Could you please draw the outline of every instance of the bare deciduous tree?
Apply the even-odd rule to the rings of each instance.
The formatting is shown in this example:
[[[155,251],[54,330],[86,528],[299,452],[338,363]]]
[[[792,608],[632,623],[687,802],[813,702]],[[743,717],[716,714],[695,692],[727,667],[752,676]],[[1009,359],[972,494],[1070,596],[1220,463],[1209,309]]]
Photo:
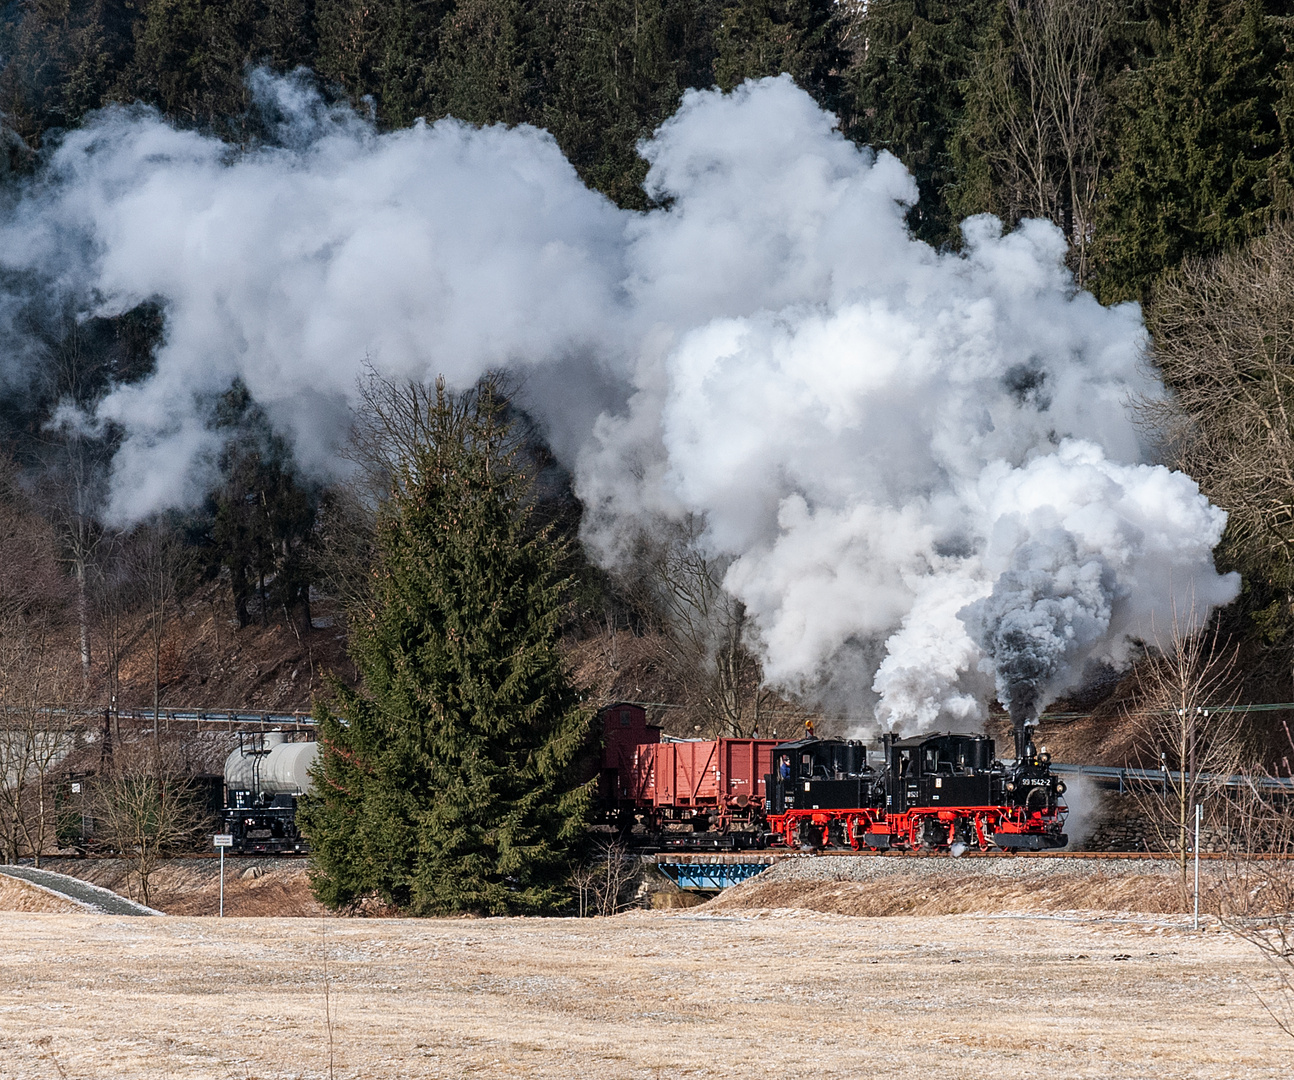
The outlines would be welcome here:
[[[437,399],[437,386],[411,380],[399,381],[388,379],[369,366],[358,384],[359,399],[344,456],[356,466],[359,478],[353,488],[372,509],[389,494],[392,485],[400,481],[403,463],[417,460],[418,450],[434,444],[435,434],[430,426]]]
[[[315,562],[323,588],[341,602],[341,614],[347,619],[358,611],[367,610],[370,600],[371,576],[376,557],[375,516],[364,498],[353,487],[337,483],[324,497],[320,506],[317,534],[318,545]]]
[[[58,767],[84,734],[80,679],[62,665],[60,651],[52,647],[44,627],[11,624],[0,629],[0,774],[0,856],[8,863],[25,856],[34,858],[37,867],[55,835],[57,827],[54,784]]]
[[[53,536],[48,526],[29,510],[7,471],[0,478],[0,857],[9,862],[28,855],[39,861],[56,829],[52,782],[56,768],[71,749],[79,732],[79,723],[74,717],[83,693],[83,682],[63,664],[53,640],[63,627],[66,613],[64,579],[55,561]]]
[[[1172,624],[1157,647],[1136,669],[1136,701],[1128,710],[1137,734],[1137,748],[1144,764],[1155,760],[1163,770],[1164,782],[1154,787],[1139,786],[1132,790],[1161,850],[1176,852],[1183,897],[1189,896],[1188,854],[1191,850],[1194,806],[1203,804],[1214,818],[1224,816],[1220,798],[1227,778],[1235,774],[1242,764],[1243,733],[1235,713],[1229,710],[1236,695],[1236,649],[1219,640],[1218,633],[1201,628],[1191,614],[1182,618],[1175,612]]]
[[[1089,275],[1088,255],[1099,184],[1106,157],[1106,140],[1102,137],[1106,106],[1101,88],[1110,39],[1119,9],[1109,0],[1008,0],[1002,10],[1002,24],[979,52],[968,90],[968,127],[961,135],[983,156],[993,197],[978,196],[1011,223],[1027,216],[1048,218],[1061,226],[1070,242],[1073,268],[1081,286]]]
[[[102,532],[98,517],[107,489],[107,478],[113,450],[111,438],[88,415],[103,390],[99,358],[89,346],[80,318],[68,311],[56,322],[57,336],[49,342],[43,374],[47,391],[58,403],[41,430],[41,467],[35,479],[35,490],[44,513],[57,530],[61,558],[71,573],[75,591],[75,606],[83,681],[88,684],[91,677],[91,574]]]
[[[1224,927],[1255,946],[1269,963],[1275,977],[1275,988],[1258,998],[1284,1033],[1294,1038],[1294,773],[1289,756],[1294,755],[1294,740],[1287,725],[1285,732],[1290,752],[1272,767],[1255,769],[1246,774],[1244,784],[1227,792],[1228,823],[1233,841],[1231,857],[1216,889],[1216,909]]]
[[[701,522],[691,516],[680,523],[660,523],[652,533],[640,536],[633,562],[625,573],[625,588],[645,610],[655,612],[662,659],[711,734],[746,737],[757,729],[770,695],[764,685],[761,665],[746,640],[751,629],[744,605],[723,588],[724,563],[703,551]]]
[[[158,718],[160,710],[160,668],[162,648],[166,632],[166,617],[172,608],[177,606],[182,585],[191,557],[173,528],[160,520],[141,525],[130,538],[125,557],[145,609],[149,638],[152,649],[152,682],[153,686],[154,740],[158,737]]]
[[[596,847],[593,857],[572,873],[571,882],[576,890],[580,918],[588,915],[613,916],[624,908],[624,894],[641,870],[640,860],[629,854],[624,844],[617,842],[601,842]]]
[[[208,812],[202,807],[195,784],[172,746],[162,745],[117,747],[111,767],[96,781],[94,796],[95,835],[126,860],[145,906],[150,903],[150,877],[164,859],[193,846],[210,824]]]
[[[134,609],[138,601],[138,583],[133,576],[132,568],[125,556],[125,537],[119,533],[106,533],[99,546],[91,577],[92,586],[90,592],[96,627],[101,644],[108,701],[114,708],[119,698],[121,664],[127,649],[129,634],[129,621],[127,617]]]
[[[1148,315],[1155,344],[1153,357],[1172,396],[1140,403],[1140,413],[1162,441],[1164,457],[1197,481],[1205,495],[1228,512],[1227,545],[1241,564],[1259,570],[1285,590],[1287,613],[1294,610],[1294,363],[1294,223],[1281,223],[1240,252],[1208,260],[1189,259],[1157,288]]]
[[[325,586],[342,604],[347,617],[366,609],[369,601],[370,575],[376,552],[375,530],[378,508],[403,481],[404,471],[436,437],[429,422],[437,407],[437,394],[444,390],[443,383],[429,384],[413,380],[388,379],[369,365],[357,384],[358,402],[353,414],[350,435],[340,454],[355,467],[349,481],[332,486],[320,511],[318,567]],[[497,398],[507,398],[508,388],[501,376],[487,375],[485,381]]]

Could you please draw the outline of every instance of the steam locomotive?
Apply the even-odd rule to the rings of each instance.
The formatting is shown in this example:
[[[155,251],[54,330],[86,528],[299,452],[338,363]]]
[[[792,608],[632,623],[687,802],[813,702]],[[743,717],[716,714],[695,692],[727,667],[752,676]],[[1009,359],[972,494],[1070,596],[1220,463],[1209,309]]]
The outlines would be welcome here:
[[[792,846],[948,850],[955,854],[992,848],[1036,850],[1064,847],[1068,839],[1061,830],[1067,809],[1061,800],[1066,785],[1050,771],[1050,754],[1027,743],[1024,755],[1008,764],[994,759],[994,740],[986,736],[938,733],[904,739],[884,735],[878,760],[873,763],[862,743],[809,738],[775,748],[772,773],[766,782],[769,836]]]
[[[934,850],[959,854],[969,849],[1047,850],[1066,846],[1064,784],[1050,769],[1050,755],[1022,737],[1014,761],[996,760],[994,740],[982,734],[932,734],[903,739],[886,734],[876,750],[858,741],[809,737],[793,742],[753,739],[671,740],[647,722],[644,709],[620,703],[603,712],[603,758],[599,792],[606,817],[628,835],[635,829],[665,846],[759,847],[771,844],[813,849]]]

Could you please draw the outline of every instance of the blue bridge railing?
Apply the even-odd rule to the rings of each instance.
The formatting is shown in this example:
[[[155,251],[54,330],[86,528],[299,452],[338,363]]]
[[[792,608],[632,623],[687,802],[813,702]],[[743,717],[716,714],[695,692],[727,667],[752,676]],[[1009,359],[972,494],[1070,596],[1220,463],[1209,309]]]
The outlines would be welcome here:
[[[768,868],[769,862],[730,862],[714,863],[657,861],[657,867],[683,890],[719,891],[748,880]]]

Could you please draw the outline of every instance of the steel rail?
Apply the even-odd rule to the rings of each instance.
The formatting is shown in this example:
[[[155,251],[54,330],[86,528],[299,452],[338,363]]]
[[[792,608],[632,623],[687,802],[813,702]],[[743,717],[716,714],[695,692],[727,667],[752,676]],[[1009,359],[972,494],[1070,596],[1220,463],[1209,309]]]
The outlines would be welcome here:
[[[750,863],[791,859],[848,858],[879,858],[893,861],[931,859],[1058,859],[1160,861],[1178,863],[1179,853],[1164,852],[1078,851],[968,851],[957,858],[946,852],[924,852],[825,850],[812,852],[794,851],[784,848],[753,848],[738,852],[722,851],[691,851],[684,849],[669,852],[635,851],[631,848],[629,854],[651,861],[713,863],[731,862]],[[1263,861],[1286,862],[1294,861],[1294,853],[1201,852],[1200,861]],[[121,856],[89,853],[65,854],[43,857],[85,862],[121,860]],[[233,855],[228,857],[258,861],[271,858],[295,859],[309,857],[292,852],[263,855]],[[217,860],[219,854],[213,852],[192,852],[175,856],[176,860]],[[31,860],[27,856],[16,865],[27,865]]]

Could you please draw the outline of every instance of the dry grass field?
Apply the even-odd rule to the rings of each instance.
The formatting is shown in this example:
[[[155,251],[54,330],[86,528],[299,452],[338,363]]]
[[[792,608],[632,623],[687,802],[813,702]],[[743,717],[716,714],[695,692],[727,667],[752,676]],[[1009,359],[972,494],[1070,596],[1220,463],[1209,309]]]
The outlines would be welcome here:
[[[230,1078],[458,1078],[885,1077],[1013,1080],[1017,1078],[1278,1078],[1294,1073],[1294,1040],[1281,1033],[1256,1000],[1272,979],[1250,947],[1217,930],[1193,934],[1178,916],[967,916],[867,918],[776,909],[673,913],[638,912],[606,920],[434,920],[131,918],[10,912],[0,915],[0,1078]]]

